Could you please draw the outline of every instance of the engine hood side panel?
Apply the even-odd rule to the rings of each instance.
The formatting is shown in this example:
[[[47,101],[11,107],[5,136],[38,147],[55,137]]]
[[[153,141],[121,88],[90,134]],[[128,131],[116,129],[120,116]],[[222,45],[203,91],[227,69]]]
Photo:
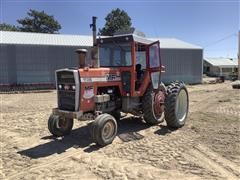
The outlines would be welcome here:
[[[114,69],[106,68],[91,68],[87,70],[81,69],[79,69],[80,79],[81,89],[80,94],[80,110],[84,112],[93,111],[95,110],[95,107],[94,96],[97,95],[97,91],[98,87],[118,86],[121,93],[122,86],[121,79],[121,75],[120,71]]]

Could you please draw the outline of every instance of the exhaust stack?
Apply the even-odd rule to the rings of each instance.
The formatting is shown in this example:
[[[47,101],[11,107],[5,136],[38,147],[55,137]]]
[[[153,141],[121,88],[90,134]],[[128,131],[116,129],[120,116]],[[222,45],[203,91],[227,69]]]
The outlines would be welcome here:
[[[93,16],[92,19],[92,24],[90,24],[90,28],[92,28],[93,38],[93,46],[96,46],[96,21],[97,17]]]
[[[93,40],[93,47],[91,49],[92,65],[92,66],[96,68],[100,66],[99,65],[98,50],[96,36],[97,36],[96,27],[96,21],[97,17],[93,16],[92,19],[92,24],[90,24],[90,28],[92,28]]]

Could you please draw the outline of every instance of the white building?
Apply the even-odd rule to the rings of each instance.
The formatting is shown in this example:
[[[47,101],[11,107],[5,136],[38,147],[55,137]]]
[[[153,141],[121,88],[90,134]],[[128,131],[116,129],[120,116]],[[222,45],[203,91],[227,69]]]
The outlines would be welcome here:
[[[230,76],[237,73],[238,63],[237,64],[237,59],[223,58],[204,58],[204,73],[211,76],[224,76],[228,78]]]

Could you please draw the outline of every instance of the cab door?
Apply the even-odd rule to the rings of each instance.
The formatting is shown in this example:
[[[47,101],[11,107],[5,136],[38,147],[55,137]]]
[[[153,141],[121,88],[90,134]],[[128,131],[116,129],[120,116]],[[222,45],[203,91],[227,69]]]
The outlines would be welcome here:
[[[157,41],[153,43],[148,45],[147,52],[147,70],[150,74],[151,81],[154,89],[158,89],[161,82],[161,66],[160,49],[160,43],[161,42]]]

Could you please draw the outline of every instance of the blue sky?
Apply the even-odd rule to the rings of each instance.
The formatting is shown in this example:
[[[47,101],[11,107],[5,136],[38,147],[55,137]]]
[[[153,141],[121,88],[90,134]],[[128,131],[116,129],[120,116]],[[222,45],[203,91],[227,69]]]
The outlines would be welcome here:
[[[204,1],[194,0],[191,1],[187,0],[168,0],[162,0],[158,1],[154,0],[145,1],[133,0],[111,1],[103,0],[88,1],[72,0],[67,1],[57,0],[43,0],[41,1],[37,0],[33,1],[29,0],[0,0],[1,12],[1,23],[3,22],[17,25],[16,20],[27,15],[25,14],[30,8],[39,10],[43,10],[57,19],[62,26],[60,33],[67,34],[91,34],[91,30],[89,27],[90,22],[93,15],[98,17],[97,24],[98,28],[101,28],[105,22],[104,17],[114,8],[119,8],[125,10],[132,19],[132,25],[143,32],[149,37],[174,37],[204,47],[204,57],[237,57],[237,36],[239,29],[239,7],[240,9],[239,1],[234,0],[212,1],[202,0]]]

